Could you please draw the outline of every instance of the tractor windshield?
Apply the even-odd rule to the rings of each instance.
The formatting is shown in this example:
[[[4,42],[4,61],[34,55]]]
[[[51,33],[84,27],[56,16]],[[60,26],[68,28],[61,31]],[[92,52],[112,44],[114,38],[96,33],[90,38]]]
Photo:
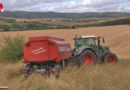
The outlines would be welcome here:
[[[83,40],[84,42],[83,41],[84,45],[95,45],[95,39],[93,38],[86,38]]]
[[[95,45],[96,43],[95,44],[95,39],[93,38],[79,38],[81,39],[77,38],[79,39],[75,39],[75,47],[77,47],[89,45]]]
[[[82,46],[83,42],[83,40],[81,39],[75,39],[75,47],[77,47]]]

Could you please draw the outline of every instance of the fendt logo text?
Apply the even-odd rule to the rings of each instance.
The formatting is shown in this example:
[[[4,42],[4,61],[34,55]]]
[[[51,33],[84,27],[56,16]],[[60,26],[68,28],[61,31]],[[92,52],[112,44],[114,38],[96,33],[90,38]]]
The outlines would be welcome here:
[[[4,13],[4,8],[2,3],[0,3],[0,13]]]

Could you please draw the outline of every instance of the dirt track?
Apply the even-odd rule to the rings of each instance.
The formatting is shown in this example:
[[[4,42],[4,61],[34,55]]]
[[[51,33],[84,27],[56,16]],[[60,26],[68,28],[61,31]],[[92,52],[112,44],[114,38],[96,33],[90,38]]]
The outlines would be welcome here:
[[[72,41],[73,37],[77,34],[78,35],[92,35],[101,36],[105,37],[106,41],[106,44],[105,45],[109,46],[112,51],[117,54],[119,58],[127,59],[130,58],[130,25],[122,25],[120,26],[116,26],[100,27],[94,27],[88,28],[72,29],[72,30],[70,29],[66,30],[68,29],[60,30],[45,30],[29,31],[13,32],[0,32],[0,39],[1,39],[5,36],[11,35],[9,36],[16,36],[17,34],[25,36],[26,40],[28,37],[35,36],[39,36],[44,35],[49,36],[47,35],[52,36],[63,38],[64,38],[68,41],[73,45],[73,39]]]

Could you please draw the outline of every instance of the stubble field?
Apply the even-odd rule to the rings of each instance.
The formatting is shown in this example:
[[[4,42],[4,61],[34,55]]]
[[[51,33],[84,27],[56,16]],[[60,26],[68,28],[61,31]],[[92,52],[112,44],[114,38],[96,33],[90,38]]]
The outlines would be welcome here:
[[[63,38],[69,42],[70,42],[73,48],[73,38],[76,34],[79,35],[93,35],[105,37],[106,41],[105,45],[109,46],[111,50],[115,53],[116,53],[119,58],[120,59],[118,64],[112,65],[106,65],[98,64],[94,66],[90,67],[82,66],[84,67],[79,68],[75,66],[74,67],[70,66],[66,69],[62,71],[61,76],[58,80],[53,77],[49,78],[45,78],[38,74],[34,75],[31,76],[27,79],[24,78],[22,72],[24,65],[22,61],[15,63],[0,63],[0,86],[9,86],[9,90],[130,90],[130,25],[122,25],[118,26],[101,27],[81,28],[77,29],[51,30],[28,31],[16,32],[0,32],[0,40],[3,40],[4,37],[9,36],[13,37],[17,35],[18,34],[24,36],[27,41],[28,37],[45,35],[46,36],[52,36],[56,37]]]

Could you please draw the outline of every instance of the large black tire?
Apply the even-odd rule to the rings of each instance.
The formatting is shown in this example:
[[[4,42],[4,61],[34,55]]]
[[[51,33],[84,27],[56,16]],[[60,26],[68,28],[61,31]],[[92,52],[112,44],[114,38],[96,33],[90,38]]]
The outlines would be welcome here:
[[[106,63],[110,64],[114,64],[118,62],[118,58],[115,54],[111,53],[109,53],[105,55],[104,58],[103,62]]]
[[[90,66],[96,64],[96,56],[91,50],[87,50],[85,51],[79,55],[78,60],[78,64],[79,66],[83,65]]]

